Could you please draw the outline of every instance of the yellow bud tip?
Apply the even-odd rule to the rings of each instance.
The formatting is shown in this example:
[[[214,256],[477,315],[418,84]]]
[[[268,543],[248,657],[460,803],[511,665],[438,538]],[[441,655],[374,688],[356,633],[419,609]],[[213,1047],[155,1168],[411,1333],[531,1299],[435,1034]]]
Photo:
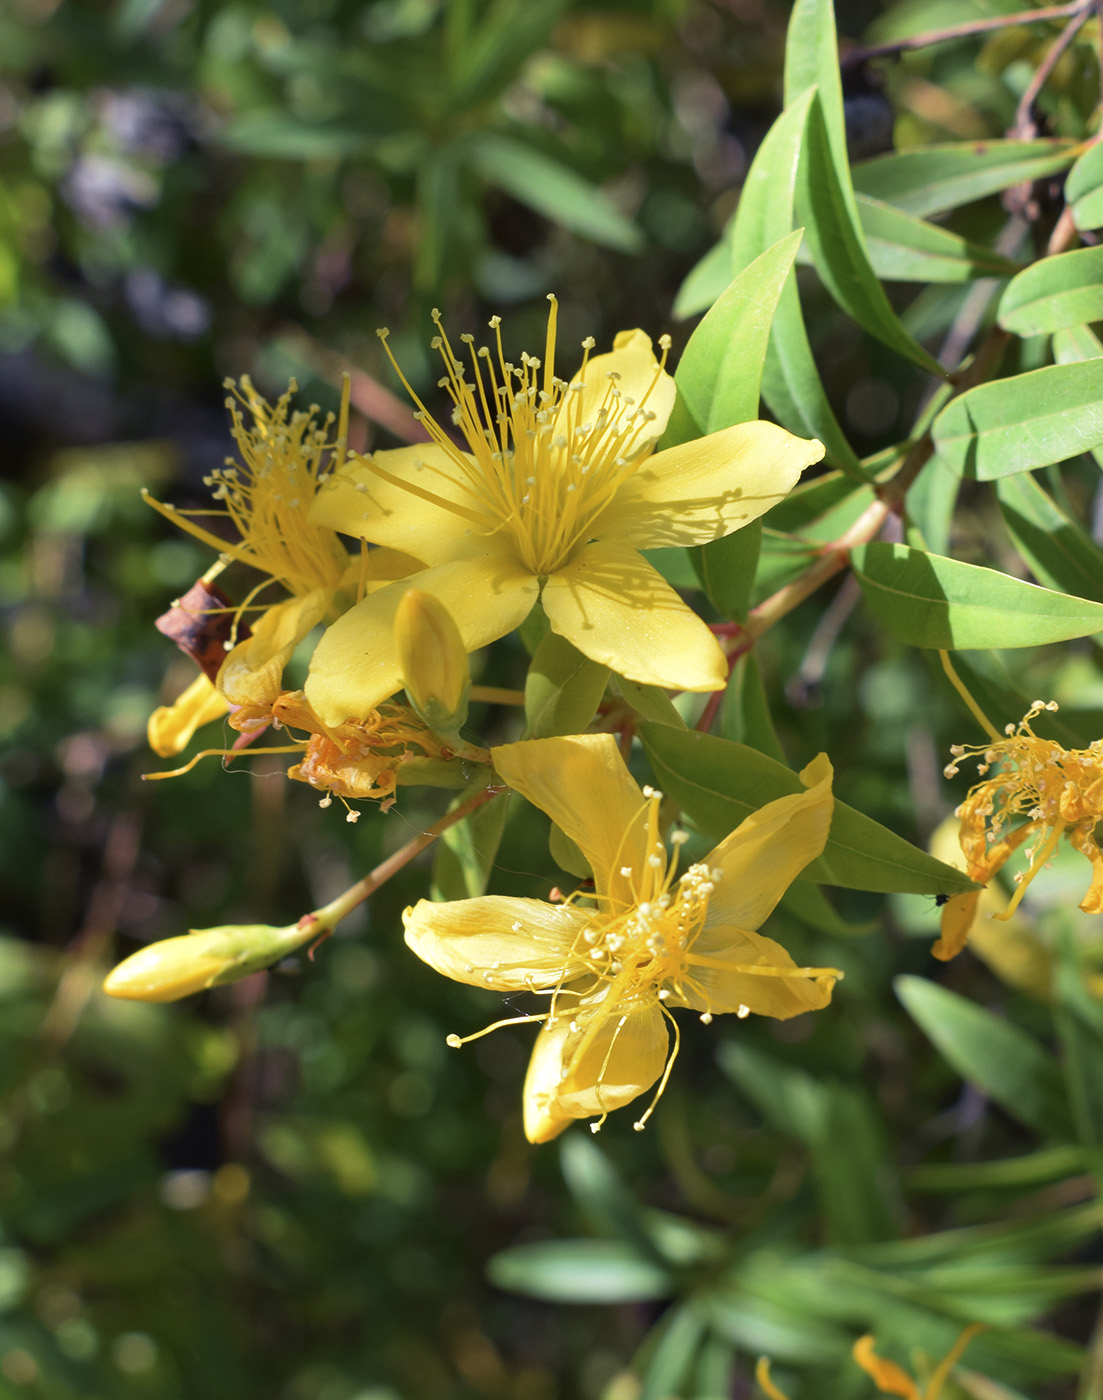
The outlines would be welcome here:
[[[470,673],[466,648],[456,623],[443,603],[431,593],[414,588],[406,591],[397,607],[394,624],[395,642],[405,688],[412,706],[436,732],[453,733],[465,722],[470,683]]]
[[[128,957],[109,974],[102,985],[105,993],[116,998],[155,1002],[174,1001],[217,985],[237,981],[276,962],[312,937],[312,925],[305,932],[294,925],[283,929],[262,925],[234,925],[198,931],[153,943]]]

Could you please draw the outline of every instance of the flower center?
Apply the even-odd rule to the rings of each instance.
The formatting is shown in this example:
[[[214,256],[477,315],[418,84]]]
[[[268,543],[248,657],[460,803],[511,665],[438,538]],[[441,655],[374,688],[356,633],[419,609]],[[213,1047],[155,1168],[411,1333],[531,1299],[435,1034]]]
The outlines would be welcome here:
[[[633,902],[625,908],[597,911],[582,932],[575,950],[599,984],[616,983],[616,997],[631,1001],[683,997],[691,959],[689,951],[704,925],[710,896],[721,873],[702,864],[693,864],[676,880],[677,850],[687,840],[685,833],[677,830],[670,835],[674,851],[670,853],[659,836],[659,809],[661,793],[646,787],[648,836],[642,871],[623,867],[620,873],[632,882]]]
[[[585,377],[594,338],[583,340],[583,364],[571,383],[554,375],[557,301],[551,296],[544,361],[523,352],[519,366],[505,359],[498,315],[488,322],[495,335],[495,350],[475,346],[471,334],[459,337],[467,349],[471,375],[448,341],[437,309],[431,314],[440,334],[431,343],[444,362],[445,374],[438,383],[453,401],[452,419],[470,450],[461,451],[412,390],[386,345],[387,331],[378,332],[391,362],[418,409],[416,416],[449,459],[448,479],[461,487],[461,502],[418,489],[418,494],[476,523],[486,534],[507,531],[524,566],[541,578],[563,567],[580,545],[593,538],[598,519],[653,446],[646,432],[657,416],[646,404],[663,374],[671,339],[660,339],[662,355],[650,384],[638,403],[622,391],[614,371],[594,393],[589,391]]]

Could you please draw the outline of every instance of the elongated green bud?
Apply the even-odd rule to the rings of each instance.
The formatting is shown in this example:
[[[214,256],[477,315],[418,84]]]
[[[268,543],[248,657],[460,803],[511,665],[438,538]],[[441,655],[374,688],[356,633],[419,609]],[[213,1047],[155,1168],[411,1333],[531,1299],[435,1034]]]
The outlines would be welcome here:
[[[471,681],[467,653],[457,625],[445,606],[431,593],[411,588],[402,597],[395,615],[395,640],[405,688],[412,707],[436,734],[456,734],[466,720]]]
[[[123,961],[107,977],[102,987],[107,994],[120,998],[154,1002],[172,1001],[217,985],[231,983],[270,966],[323,932],[317,925],[304,920],[305,926],[295,925],[279,928],[263,925],[233,925],[195,931],[148,945]]]

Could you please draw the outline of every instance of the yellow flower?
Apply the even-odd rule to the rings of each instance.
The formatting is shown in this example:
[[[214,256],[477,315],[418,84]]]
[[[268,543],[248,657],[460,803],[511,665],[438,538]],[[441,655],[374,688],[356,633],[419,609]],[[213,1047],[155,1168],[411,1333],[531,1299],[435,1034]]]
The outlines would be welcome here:
[[[591,357],[592,339],[585,340],[582,367],[569,383],[555,374],[556,303],[552,297],[544,360],[524,354],[517,366],[503,356],[498,317],[491,319],[497,349],[479,348],[465,335],[471,374],[456,356],[434,312],[453,417],[468,450],[461,450],[410,390],[432,442],[352,461],[330,479],[315,501],[311,520],[420,557],[426,565],[415,586],[438,597],[456,620],[468,651],[490,643],[520,625],[539,598],[552,628],[590,658],[633,680],[682,690],[707,691],[723,687],[728,671],[716,638],[638,551],[653,548],[704,544],[754,521],[791,490],[804,468],[822,458],[823,447],[766,422],[744,423],[659,453],[653,452],[675,402],[675,383],[664,367],[670,338],[657,361],[649,338],[638,329],[617,335],[612,353]],[[386,587],[345,614],[324,634],[313,659],[306,692],[322,717],[333,723],[368,711],[402,685],[392,623],[402,590]]]
[[[797,966],[781,945],[756,933],[800,870],[823,851],[832,819],[831,765],[823,754],[800,775],[808,791],[771,802],[743,822],[705,860],[676,877],[677,852],[685,833],[671,835],[672,854],[662,840],[659,819],[660,794],[633,781],[611,734],[522,741],[493,750],[495,765],[504,782],[541,808],[580,848],[593,870],[594,892],[555,904],[532,899],[491,896],[444,903],[421,901],[404,915],[407,943],[424,961],[455,980],[498,990],[551,993],[547,1012],[519,1019],[542,1021],[524,1088],[524,1130],[533,1143],[552,1139],[575,1119],[608,1114],[659,1082],[658,1099],[677,1053],[678,1033],[670,1008],[690,1007],[707,1023],[715,1013],[760,1014],[782,1019],[826,1006],[840,971]],[[674,1054],[669,1053],[668,1021],[675,1031]],[[655,1102],[635,1125],[642,1128]]]
[[[982,746],[952,746],[952,761],[944,770],[947,777],[955,777],[964,758],[976,757],[981,778],[954,813],[961,823],[959,839],[969,877],[979,884],[988,883],[1027,837],[1035,837],[1026,871],[1016,874],[1017,887],[1006,908],[989,916],[1002,922],[1012,918],[1034,875],[1049,861],[1062,835],[1092,863],[1092,880],[1079,909],[1087,913],[1103,912],[1103,854],[1093,832],[1103,813],[1103,741],[1096,741],[1087,749],[1071,750],[1034,734],[1031,723],[1044,711],[1057,711],[1057,702],[1036,701],[1018,725],[1009,724],[1001,737],[993,728],[991,742]],[[943,909],[942,935],[932,951],[940,958],[949,959],[962,949],[979,910],[980,890],[952,897]],[[1023,814],[1027,820],[1011,828],[1011,820]]]
[[[935,1369],[922,1392],[911,1377],[893,1362],[877,1357],[873,1350],[874,1340],[871,1334],[859,1338],[853,1346],[852,1355],[860,1367],[874,1380],[880,1394],[908,1400],[940,1400],[946,1382],[973,1337],[984,1328],[982,1324],[973,1324],[964,1329],[951,1349]],[[769,1400],[788,1400],[784,1394],[771,1380],[769,1360],[764,1357],[757,1362],[755,1379]]]
[[[371,580],[400,578],[417,567],[419,561],[376,550],[353,561],[333,529],[310,519],[310,509],[322,480],[323,466],[331,453],[343,461],[348,405],[346,388],[336,444],[328,439],[332,418],[318,423],[316,406],[305,412],[291,410],[295,383],[271,406],[244,376],[227,404],[240,457],[205,478],[221,507],[193,513],[147,498],[153,506],[175,524],[220,553],[226,562],[242,563],[267,576],[233,612],[234,622],[217,677],[211,677],[225,705],[269,705],[279,692],[282,671],[295,648],[312,627],[362,597]],[[160,754],[178,752],[190,739],[196,714],[213,715],[217,703],[197,682],[175,705],[158,710],[150,741]],[[236,544],[198,524],[192,515],[224,517],[240,537]],[[288,596],[265,606],[252,601],[276,583]],[[248,635],[234,644],[246,613],[259,612]]]
[[[874,1338],[867,1334],[856,1341],[852,1350],[853,1357],[860,1367],[873,1379],[881,1394],[900,1397],[904,1400],[938,1400],[951,1373],[972,1339],[983,1328],[983,1324],[973,1324],[964,1329],[951,1349],[935,1369],[922,1391],[901,1367],[890,1361],[877,1357],[873,1350]]]

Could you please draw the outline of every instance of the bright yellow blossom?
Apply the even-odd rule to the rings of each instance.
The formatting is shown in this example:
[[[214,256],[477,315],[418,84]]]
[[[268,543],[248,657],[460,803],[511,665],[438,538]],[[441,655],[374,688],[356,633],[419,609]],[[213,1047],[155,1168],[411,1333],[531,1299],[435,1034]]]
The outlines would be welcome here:
[[[959,839],[969,877],[981,885],[988,883],[1027,837],[1034,837],[1027,869],[1016,875],[1017,888],[1004,909],[989,916],[1002,922],[1011,918],[1035,874],[1049,861],[1062,835],[1092,863],[1092,880],[1079,909],[1087,913],[1103,912],[1103,856],[1093,831],[1103,815],[1103,741],[1097,740],[1086,749],[1068,750],[1056,741],[1036,736],[1031,723],[1045,711],[1056,711],[1056,702],[1035,701],[1018,725],[1009,724],[1001,737],[993,729],[990,742],[982,746],[953,746],[946,776],[955,776],[963,759],[975,757],[982,781],[974,786],[954,814],[961,822]],[[962,950],[978,912],[980,890],[952,897],[943,909],[942,935],[932,951],[947,960]],[[1011,820],[1023,814],[1027,820],[1011,828]]]
[[[152,505],[176,525],[221,553],[226,563],[242,563],[267,576],[234,611],[231,640],[216,676],[194,682],[173,706],[159,708],[151,721],[150,744],[164,756],[182,750],[199,724],[237,705],[269,705],[279,692],[282,671],[295,648],[312,627],[363,597],[371,580],[400,578],[418,566],[418,561],[380,550],[352,559],[334,529],[309,518],[328,457],[343,461],[348,409],[346,389],[336,443],[330,441],[331,418],[319,423],[315,406],[304,412],[291,410],[295,383],[271,406],[244,376],[226,403],[241,462],[230,460],[205,479],[220,507],[211,510],[185,512],[147,497]],[[192,517],[223,517],[239,535],[236,543],[208,530]],[[255,603],[274,584],[289,595],[278,601]],[[246,614],[251,614],[251,629],[241,624]]]
[[[594,892],[554,904],[533,899],[489,896],[439,904],[423,900],[404,914],[407,943],[425,962],[458,981],[506,992],[550,992],[548,1011],[521,1019],[542,1021],[524,1088],[524,1130],[533,1143],[553,1139],[574,1119],[605,1115],[640,1095],[658,1080],[661,1094],[677,1051],[678,1033],[670,1008],[691,1008],[707,1023],[716,1013],[759,1014],[782,1019],[826,1006],[840,972],[831,968],[798,967],[781,945],[756,933],[798,873],[824,849],[832,818],[831,765],[823,754],[800,774],[808,791],[776,800],[749,817],[705,859],[676,877],[677,852],[685,833],[671,834],[672,854],[662,840],[659,817],[660,794],[633,781],[612,735],[604,734],[525,741],[493,749],[495,768],[506,783],[547,813],[584,854],[593,870]],[[675,1028],[674,1054],[669,1053],[668,1023]]]
[[[426,563],[415,586],[438,597],[455,619],[468,651],[490,643],[520,625],[539,598],[552,628],[590,658],[633,680],[682,690],[715,691],[727,682],[725,657],[710,631],[638,551],[701,544],[720,538],[758,518],[792,489],[804,468],[822,458],[823,447],[766,422],[743,423],[658,453],[653,452],[675,402],[675,383],[664,367],[670,338],[656,360],[650,339],[639,329],[620,333],[611,353],[592,357],[593,339],[585,340],[582,367],[569,383],[555,374],[556,305],[553,297],[544,360],[523,354],[518,366],[505,360],[497,316],[490,321],[497,341],[494,353],[462,335],[471,369],[457,357],[434,312],[453,420],[467,447],[461,450],[412,393],[432,442],[353,460],[327,482],[311,511],[311,521],[414,555]],[[402,588],[384,588],[345,614],[325,633],[314,655],[306,691],[316,709],[330,724],[365,713],[402,685],[392,626]]]

